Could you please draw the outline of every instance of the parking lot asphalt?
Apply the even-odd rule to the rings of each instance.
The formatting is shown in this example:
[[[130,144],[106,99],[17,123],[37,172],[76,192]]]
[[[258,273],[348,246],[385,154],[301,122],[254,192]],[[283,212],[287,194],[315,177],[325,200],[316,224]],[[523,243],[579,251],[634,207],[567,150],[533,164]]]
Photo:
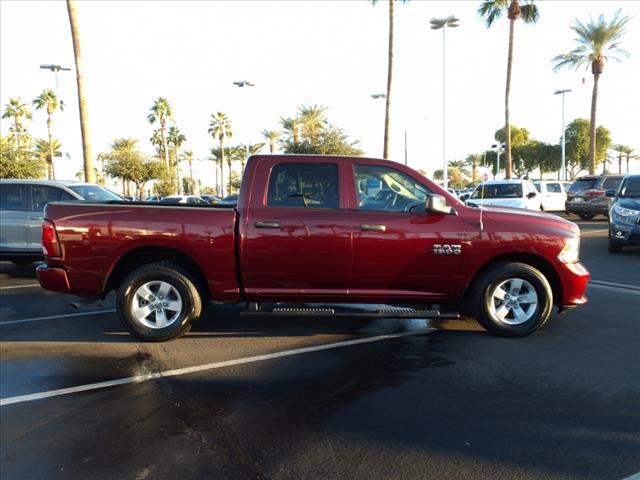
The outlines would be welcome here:
[[[582,260],[592,273],[588,305],[552,318],[543,330],[527,338],[505,339],[489,335],[472,321],[427,322],[423,321],[243,317],[237,308],[210,305],[188,336],[170,343],[141,344],[123,330],[115,316],[113,297],[78,311],[68,305],[73,298],[45,291],[37,287],[32,268],[0,263],[0,426],[0,475],[2,479],[42,478],[145,479],[238,478],[572,478],[623,479],[640,471],[640,271],[640,247],[615,256],[607,253],[606,222],[578,222],[583,233]]]

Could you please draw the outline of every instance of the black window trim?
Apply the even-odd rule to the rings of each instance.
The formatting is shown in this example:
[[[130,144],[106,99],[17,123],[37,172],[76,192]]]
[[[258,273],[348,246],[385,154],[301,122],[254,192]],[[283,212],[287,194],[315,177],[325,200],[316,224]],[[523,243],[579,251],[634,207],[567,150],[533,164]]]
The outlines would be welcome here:
[[[341,200],[341,196],[340,192],[341,188],[341,168],[339,162],[306,162],[287,161],[283,162],[278,162],[273,164],[269,169],[269,175],[266,181],[266,187],[265,196],[263,200],[263,207],[267,208],[286,209],[292,209],[310,211],[349,211],[349,209],[340,207]],[[337,180],[338,206],[337,208],[329,207],[315,207],[269,205],[269,189],[273,172],[276,167],[280,165],[288,165],[334,165],[337,170]]]

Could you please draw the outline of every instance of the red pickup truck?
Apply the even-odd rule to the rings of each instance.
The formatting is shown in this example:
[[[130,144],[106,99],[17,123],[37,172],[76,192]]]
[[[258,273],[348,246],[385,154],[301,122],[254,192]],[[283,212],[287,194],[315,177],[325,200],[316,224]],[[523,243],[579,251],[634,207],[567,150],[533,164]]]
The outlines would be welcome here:
[[[36,270],[43,288],[98,299],[115,289],[118,314],[124,326],[135,336],[146,341],[163,341],[182,336],[199,316],[204,301],[244,303],[250,313],[306,314],[336,314],[332,307],[307,309],[303,305],[356,303],[427,306],[409,311],[391,307],[377,313],[385,316],[438,317],[435,305],[476,318],[487,330],[502,336],[525,336],[545,324],[555,303],[561,311],[584,303],[589,274],[579,261],[580,232],[576,225],[555,216],[515,209],[467,207],[444,190],[410,168],[394,162],[364,158],[287,155],[254,156],[248,161],[237,205],[226,207],[118,202],[106,204],[51,203],[46,207],[43,228],[43,246],[46,262]]]

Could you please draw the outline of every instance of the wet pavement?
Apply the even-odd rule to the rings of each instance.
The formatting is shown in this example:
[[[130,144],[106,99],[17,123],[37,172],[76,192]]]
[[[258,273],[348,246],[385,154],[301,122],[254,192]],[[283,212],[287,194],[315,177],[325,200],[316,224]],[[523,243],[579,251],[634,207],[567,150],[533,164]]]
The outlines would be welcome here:
[[[638,289],[594,283],[589,289],[590,302],[584,307],[553,318],[541,332],[523,339],[503,339],[487,334],[472,321],[426,322],[422,321],[243,317],[236,308],[210,305],[188,336],[170,343],[141,344],[123,330],[113,312],[113,298],[82,310],[80,316],[58,317],[78,313],[67,304],[74,299],[35,288],[32,269],[0,263],[0,395],[1,399],[131,377],[131,383],[0,406],[0,475],[1,479],[44,478],[144,479],[203,478],[625,478],[640,471],[640,367],[637,351],[640,340],[640,248],[615,256],[606,252],[606,222],[579,222],[584,233],[582,258],[596,281],[626,284]],[[295,350],[308,349],[299,354],[227,365],[219,363]],[[145,375],[205,365],[214,367],[147,380]],[[313,351],[313,347],[364,339],[371,342]]]

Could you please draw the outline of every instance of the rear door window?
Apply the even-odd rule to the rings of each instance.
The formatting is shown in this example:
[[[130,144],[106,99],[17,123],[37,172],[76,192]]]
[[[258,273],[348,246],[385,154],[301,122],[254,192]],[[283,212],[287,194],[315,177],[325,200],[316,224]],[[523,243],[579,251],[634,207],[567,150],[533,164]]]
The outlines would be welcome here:
[[[596,182],[595,177],[590,179],[579,179],[574,182],[569,189],[569,192],[577,192],[587,190],[593,188]]]
[[[270,177],[267,198],[267,205],[281,207],[326,208],[339,209],[339,180],[337,164],[327,163],[279,163],[273,167]]]
[[[609,177],[604,180],[603,185],[603,189],[606,190],[617,190],[621,182],[623,177]]]
[[[76,201],[75,197],[61,189],[56,187],[39,185],[32,185],[32,211],[42,211],[46,204],[53,201]]]
[[[28,190],[28,186],[17,184],[2,184],[0,187],[0,210],[13,211],[22,211],[26,210],[26,193]]]

